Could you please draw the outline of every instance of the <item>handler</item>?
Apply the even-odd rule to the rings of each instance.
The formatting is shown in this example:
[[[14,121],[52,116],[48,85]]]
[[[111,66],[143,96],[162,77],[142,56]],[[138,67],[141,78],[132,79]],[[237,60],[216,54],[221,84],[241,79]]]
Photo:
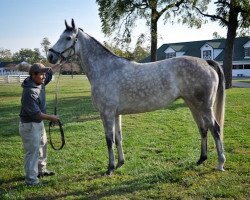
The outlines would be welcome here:
[[[47,120],[55,122],[59,121],[59,117],[54,115],[47,115],[46,113],[45,90],[45,86],[51,81],[52,77],[52,72],[51,68],[47,68],[42,64],[36,63],[31,66],[29,73],[30,76],[26,78],[22,84],[23,92],[22,91],[21,106],[20,117],[19,132],[21,136],[23,144],[25,155],[24,161],[25,179],[25,184],[34,186],[39,184],[39,177],[44,176],[51,176],[55,174],[55,173],[46,169],[47,153],[47,138],[43,120]]]

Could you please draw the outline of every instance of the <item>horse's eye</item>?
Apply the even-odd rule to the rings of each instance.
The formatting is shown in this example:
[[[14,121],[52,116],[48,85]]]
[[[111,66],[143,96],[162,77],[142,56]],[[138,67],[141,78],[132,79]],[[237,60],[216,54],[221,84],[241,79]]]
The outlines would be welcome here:
[[[67,36],[69,37],[66,37],[66,40],[71,40],[71,37]]]

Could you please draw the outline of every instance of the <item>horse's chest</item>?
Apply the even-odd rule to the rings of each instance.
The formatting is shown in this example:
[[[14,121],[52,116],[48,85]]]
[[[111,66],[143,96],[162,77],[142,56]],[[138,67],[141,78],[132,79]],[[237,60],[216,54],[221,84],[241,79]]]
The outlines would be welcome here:
[[[118,94],[116,91],[117,89],[106,84],[100,84],[93,86],[91,90],[91,94],[94,107],[100,111],[104,110],[104,109],[116,107],[118,103]]]

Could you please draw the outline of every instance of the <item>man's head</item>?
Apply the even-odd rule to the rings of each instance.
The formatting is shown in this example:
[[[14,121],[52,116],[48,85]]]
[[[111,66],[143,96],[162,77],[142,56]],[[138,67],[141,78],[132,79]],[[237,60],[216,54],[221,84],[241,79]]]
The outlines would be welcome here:
[[[38,85],[39,85],[43,84],[46,77],[45,74],[49,69],[52,69],[48,67],[46,67],[42,64],[40,63],[36,63],[34,64],[30,67],[29,73],[33,81]]]

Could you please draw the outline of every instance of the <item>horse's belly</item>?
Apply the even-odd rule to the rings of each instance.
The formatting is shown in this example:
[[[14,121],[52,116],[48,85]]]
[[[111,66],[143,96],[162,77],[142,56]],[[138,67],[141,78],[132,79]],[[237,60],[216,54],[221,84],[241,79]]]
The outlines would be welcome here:
[[[172,95],[154,95],[149,97],[145,96],[140,98],[138,98],[140,94],[139,92],[136,96],[127,96],[125,99],[121,100],[117,109],[117,113],[120,114],[125,114],[140,113],[152,111],[164,108],[165,107],[170,103],[174,101],[177,97],[178,96]]]

